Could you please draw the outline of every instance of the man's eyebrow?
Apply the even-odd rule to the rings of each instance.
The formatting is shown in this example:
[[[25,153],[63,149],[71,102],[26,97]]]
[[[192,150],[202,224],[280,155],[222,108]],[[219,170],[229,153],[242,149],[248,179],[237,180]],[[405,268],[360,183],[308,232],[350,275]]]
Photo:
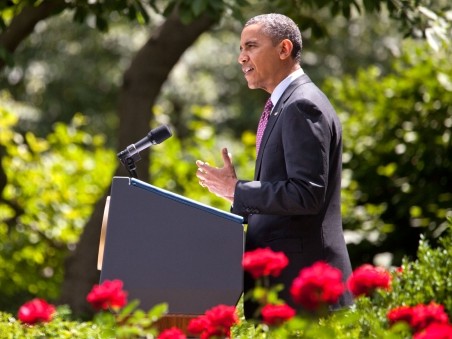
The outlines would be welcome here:
[[[255,39],[251,39],[253,40],[248,40],[243,43],[243,46],[247,47],[248,46],[253,45],[257,43],[257,40]],[[244,47],[240,46],[240,50],[244,49],[242,48]]]
[[[251,40],[247,40],[244,44],[244,45],[248,45],[257,43],[257,39],[249,39]]]

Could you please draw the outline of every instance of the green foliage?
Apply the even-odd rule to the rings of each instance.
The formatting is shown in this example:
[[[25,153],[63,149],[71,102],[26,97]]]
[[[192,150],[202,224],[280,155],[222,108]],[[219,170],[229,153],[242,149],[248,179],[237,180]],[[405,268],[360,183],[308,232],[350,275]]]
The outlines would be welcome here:
[[[452,65],[447,50],[433,54],[426,44],[406,41],[403,56],[395,61],[392,73],[382,74],[376,66],[360,71],[355,77],[347,76],[342,79],[329,79],[324,88],[342,118],[344,131],[344,202],[344,222],[347,229],[361,228],[361,236],[367,239],[366,246],[379,246],[380,253],[399,246],[399,252],[395,254],[396,262],[400,263],[401,257],[405,254],[414,256],[421,228],[428,238],[436,238],[445,228],[444,218],[451,213],[452,200],[450,175],[452,167],[451,157],[452,95]],[[366,248],[363,252],[374,254],[376,249]],[[364,261],[371,261],[372,257],[363,257]],[[403,244],[398,241],[402,236],[405,240]]]
[[[444,305],[448,313],[450,319],[452,319],[452,227],[451,229],[452,221],[450,218],[449,227],[444,236],[439,239],[439,246],[434,249],[424,237],[420,240],[419,249],[417,255],[417,260],[413,262],[405,258],[402,265],[403,271],[401,274],[397,275],[393,282],[393,290],[388,303],[391,308],[399,304],[411,306],[421,303],[427,304],[433,301]]]
[[[14,66],[5,68],[5,76],[0,78],[0,88],[4,88],[14,100],[26,103],[34,108],[15,111],[20,117],[20,121],[16,128],[20,133],[31,129],[38,136],[43,137],[52,132],[53,123],[58,122],[69,124],[75,112],[81,112],[89,118],[89,124],[84,129],[95,134],[101,133],[107,135],[109,145],[113,146],[117,124],[117,104],[118,90],[123,70],[122,65],[128,61],[131,55],[138,47],[137,38],[133,39],[128,38],[133,33],[138,38],[142,33],[139,27],[124,27],[125,21],[111,18],[109,22],[113,27],[109,34],[102,34],[92,28],[71,22],[70,16],[66,14],[39,23],[39,34],[34,34],[22,44],[20,50],[14,57]]]
[[[168,305],[164,303],[156,305],[146,312],[138,308],[139,304],[139,300],[133,300],[122,309],[117,312],[113,311],[111,312],[103,311],[96,313],[92,322],[99,328],[103,338],[129,339],[130,338],[153,338],[158,334],[158,330],[155,325],[158,320],[168,312]]]
[[[446,0],[431,1],[429,0],[412,0],[404,1],[382,0],[365,0],[361,1],[351,0],[332,1],[330,0],[294,0],[290,1],[282,0],[274,0],[267,3],[262,3],[262,1],[250,1],[253,9],[258,8],[264,12],[276,12],[288,15],[294,19],[299,25],[302,30],[311,29],[314,37],[321,37],[326,35],[328,25],[321,21],[316,15],[306,14],[307,9],[313,9],[312,13],[325,11],[330,13],[331,17],[344,17],[347,21],[352,19],[359,15],[381,13],[387,11],[393,20],[393,24],[397,25],[399,30],[404,33],[405,36],[424,37],[431,35],[435,35],[435,39],[439,39],[444,41],[448,40],[445,32],[451,28],[448,12],[450,10],[450,6]]]
[[[235,16],[240,16],[240,9],[248,5],[246,0],[233,1],[229,0],[172,0],[163,2],[156,0],[136,0],[102,1],[74,0],[54,4],[53,7],[56,10],[55,15],[64,9],[71,11],[74,22],[93,24],[99,31],[104,32],[109,29],[109,22],[112,15],[119,15],[133,21],[143,24],[148,24],[151,20],[150,9],[157,13],[168,17],[176,8],[182,22],[188,23],[198,18],[202,15],[209,15],[218,21],[226,9],[230,10]],[[21,13],[24,8],[43,5],[41,0],[29,0],[27,1],[9,1],[5,2],[0,5],[0,33],[7,29],[13,18]]]
[[[0,311],[0,339],[43,338],[84,338],[109,339],[154,338],[159,334],[155,323],[168,312],[168,307],[165,303],[158,304],[146,312],[138,308],[139,302],[135,299],[118,312],[102,311],[96,314],[92,321],[75,321],[71,319],[72,315],[70,309],[64,305],[57,308],[56,313],[50,322],[29,325],[21,323],[14,315]]]
[[[168,312],[168,305],[164,303],[156,305],[147,312],[144,311],[137,308],[140,302],[136,301],[133,301],[120,311],[120,312],[116,318],[115,325],[115,338],[129,338],[136,337],[140,338],[146,336],[155,336],[159,333],[155,325],[156,321]]]
[[[23,324],[19,321],[11,314],[0,311],[0,339],[40,338],[56,338],[60,339],[81,338],[105,338],[102,334],[102,328],[91,322],[80,322],[69,320],[70,311],[66,307],[62,306],[57,308],[57,316],[49,323],[42,323],[31,326]]]
[[[4,149],[3,166],[7,179],[0,203],[0,269],[3,273],[0,277],[0,288],[2,292],[1,305],[2,309],[7,309],[33,295],[39,295],[44,298],[53,299],[57,297],[63,276],[63,262],[69,248],[75,246],[86,222],[92,212],[94,205],[109,184],[116,163],[113,152],[105,149],[103,136],[90,134],[82,130],[88,122],[82,115],[76,115],[70,125],[56,124],[53,132],[44,139],[37,138],[31,131],[22,136],[14,130],[18,117],[1,108],[0,113],[0,146]]]

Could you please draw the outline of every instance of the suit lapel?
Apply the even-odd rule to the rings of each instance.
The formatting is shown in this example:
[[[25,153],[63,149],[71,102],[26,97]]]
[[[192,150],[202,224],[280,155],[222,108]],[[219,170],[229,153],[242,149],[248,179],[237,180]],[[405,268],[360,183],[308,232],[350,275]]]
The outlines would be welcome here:
[[[293,81],[284,92],[280,99],[279,99],[270,116],[262,138],[260,147],[259,152],[256,159],[255,169],[254,180],[258,180],[260,176],[261,165],[262,161],[262,156],[267,142],[274,126],[276,122],[283,113],[284,108],[287,101],[292,94],[296,88],[308,82],[311,82],[310,78],[305,74],[304,74]]]

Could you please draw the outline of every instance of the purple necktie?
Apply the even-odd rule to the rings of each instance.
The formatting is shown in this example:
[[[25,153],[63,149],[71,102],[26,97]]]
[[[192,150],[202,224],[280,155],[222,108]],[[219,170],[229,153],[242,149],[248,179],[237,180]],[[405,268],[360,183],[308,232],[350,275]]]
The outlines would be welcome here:
[[[266,103],[260,119],[259,122],[257,130],[256,139],[256,153],[260,152],[259,151],[261,140],[267,124],[270,113],[273,107],[273,104],[269,98]]]

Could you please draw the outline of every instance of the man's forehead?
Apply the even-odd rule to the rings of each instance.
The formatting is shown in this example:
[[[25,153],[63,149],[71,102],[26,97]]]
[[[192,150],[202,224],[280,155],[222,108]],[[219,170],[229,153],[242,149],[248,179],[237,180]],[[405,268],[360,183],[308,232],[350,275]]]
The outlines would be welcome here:
[[[243,34],[262,33],[262,29],[261,24],[250,24],[252,25],[245,26],[242,31],[242,36]]]
[[[268,36],[264,34],[263,30],[261,29],[260,25],[254,24],[253,25],[247,26],[242,30],[241,39],[242,43],[246,43],[253,42],[261,41],[269,38]]]

